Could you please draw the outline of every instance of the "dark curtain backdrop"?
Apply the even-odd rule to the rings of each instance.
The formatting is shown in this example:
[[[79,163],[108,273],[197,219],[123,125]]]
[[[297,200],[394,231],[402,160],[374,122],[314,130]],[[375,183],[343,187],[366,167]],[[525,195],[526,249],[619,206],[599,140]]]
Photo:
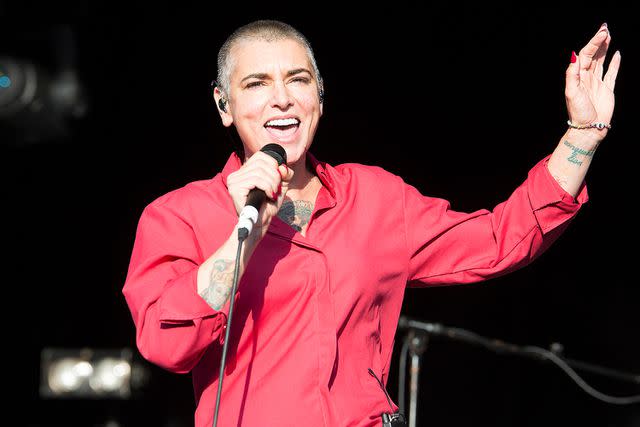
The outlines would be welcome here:
[[[506,198],[538,160],[551,152],[565,131],[564,75],[572,50],[579,50],[605,20],[613,36],[609,57],[618,48],[623,54],[612,130],[597,152],[587,179],[590,200],[557,242],[532,265],[504,277],[474,285],[408,290],[402,314],[523,345],[563,344],[566,356],[623,371],[640,373],[640,315],[638,309],[636,200],[638,159],[638,67],[637,22],[630,9],[607,1],[597,8],[575,3],[544,8],[531,1],[514,6],[453,3],[435,6],[412,2],[332,6],[318,2],[227,6],[212,2],[200,5],[94,2],[79,8],[6,3],[1,4],[0,54],[27,58],[51,67],[50,32],[58,22],[68,22],[78,40],[78,69],[90,99],[88,116],[71,122],[70,137],[24,145],[16,132],[2,132],[3,197],[8,214],[5,272],[6,353],[12,359],[6,366],[16,380],[17,399],[29,409],[19,416],[22,425],[104,425],[109,418],[123,425],[187,426],[193,423],[194,400],[189,375],[174,375],[148,364],[152,378],[146,390],[131,401],[42,400],[38,396],[40,350],[45,347],[135,347],[135,329],[121,293],[140,211],[153,199],[190,181],[210,178],[220,170],[234,146],[221,124],[210,95],[209,83],[215,76],[217,50],[231,30],[256,18],[286,20],[307,35],[313,45],[326,88],[325,113],[311,151],[329,163],[355,162],[378,165],[403,177],[426,194],[449,199],[454,210],[467,211],[489,208]],[[640,406],[612,406],[587,395],[557,367],[434,337],[422,359],[418,416],[420,426],[640,426]],[[583,377],[602,392],[615,395],[640,393],[638,387],[584,373]],[[394,400],[397,396],[399,344],[395,347],[388,389]]]

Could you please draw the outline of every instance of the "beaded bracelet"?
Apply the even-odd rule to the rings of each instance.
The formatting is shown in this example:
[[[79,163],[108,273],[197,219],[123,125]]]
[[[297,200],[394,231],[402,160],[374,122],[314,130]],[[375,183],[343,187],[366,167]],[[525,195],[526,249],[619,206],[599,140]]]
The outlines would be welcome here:
[[[597,122],[585,125],[575,125],[569,120],[568,119],[567,123],[569,127],[576,129],[582,129],[595,128],[599,130],[601,130],[605,128],[610,129],[611,129],[611,125],[600,122]]]

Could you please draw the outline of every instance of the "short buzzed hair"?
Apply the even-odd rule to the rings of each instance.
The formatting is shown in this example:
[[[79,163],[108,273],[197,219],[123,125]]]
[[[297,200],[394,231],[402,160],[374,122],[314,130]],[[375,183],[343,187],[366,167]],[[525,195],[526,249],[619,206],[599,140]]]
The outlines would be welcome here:
[[[217,59],[217,65],[218,69],[217,78],[217,86],[229,97],[231,73],[233,68],[232,58],[230,52],[234,45],[238,42],[245,40],[260,40],[270,42],[286,39],[291,39],[297,41],[303,45],[306,50],[317,79],[319,91],[323,93],[323,82],[310,43],[304,35],[290,25],[276,20],[259,20],[250,23],[238,28],[229,36],[220,49]]]

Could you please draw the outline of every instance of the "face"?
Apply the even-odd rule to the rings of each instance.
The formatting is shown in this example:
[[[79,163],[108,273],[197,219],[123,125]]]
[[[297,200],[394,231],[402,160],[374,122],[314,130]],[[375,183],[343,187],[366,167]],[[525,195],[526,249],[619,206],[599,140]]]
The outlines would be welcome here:
[[[232,59],[234,64],[231,75],[227,112],[220,112],[225,126],[235,125],[244,146],[245,154],[248,158],[268,143],[277,143],[285,149],[289,166],[305,159],[305,155],[312,142],[322,111],[322,105],[319,101],[318,86],[316,77],[304,46],[295,40],[286,39],[272,42],[251,40],[238,42],[231,51]]]

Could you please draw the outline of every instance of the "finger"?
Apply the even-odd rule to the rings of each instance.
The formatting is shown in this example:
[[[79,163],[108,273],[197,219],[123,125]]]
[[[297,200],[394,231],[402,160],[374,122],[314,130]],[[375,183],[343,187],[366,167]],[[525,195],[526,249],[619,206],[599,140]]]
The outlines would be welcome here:
[[[238,186],[244,187],[250,191],[255,188],[257,188],[265,192],[266,196],[272,199],[275,199],[277,195],[278,184],[270,180],[259,174],[251,174],[246,177],[246,179],[238,183]]]
[[[270,177],[260,170],[251,170],[241,174],[229,175],[227,182],[229,189],[235,192],[235,189],[242,190],[239,192],[245,196],[253,189],[258,188],[262,190],[270,197],[275,193],[276,193],[279,185],[279,178],[277,178],[278,173],[275,173],[276,178]]]
[[[585,70],[591,68],[591,62],[598,51],[608,36],[608,32],[605,24],[603,24],[600,29],[585,46],[581,49],[580,54],[581,69]]]
[[[250,176],[256,173],[263,175],[271,180],[279,182],[281,178],[277,170],[277,169],[272,168],[270,162],[261,160],[261,159],[250,163],[248,161],[243,167],[234,173],[234,177],[236,176],[241,179],[246,176]],[[233,175],[229,175],[229,179]]]
[[[603,80],[606,86],[613,91],[614,89],[616,80],[620,65],[621,59],[621,55],[620,51],[616,51],[613,56],[611,60],[607,71],[605,75]]]
[[[578,88],[580,84],[580,58],[576,56],[575,52],[572,52],[571,60],[569,65],[566,70],[565,95],[570,98]]]
[[[604,65],[604,63],[611,39],[611,35],[607,31],[607,36],[597,52],[594,58],[595,62],[594,73],[598,80],[602,80]]]
[[[265,163],[271,167],[271,169],[276,169],[278,165],[278,164],[277,160],[266,153],[262,152],[263,151],[259,151],[253,154],[247,163],[250,161],[255,162],[260,162]]]
[[[233,188],[237,188],[245,190],[246,194],[253,186],[252,181],[256,175],[256,172],[254,168],[247,169],[243,168],[231,174],[227,178],[227,185],[230,189]],[[257,173],[260,175],[262,173]]]
[[[278,163],[276,159],[265,153],[260,152],[260,154],[252,156],[255,160],[248,166],[252,167],[258,167],[262,170],[269,176],[278,182],[278,185],[282,179],[282,174],[279,173],[278,167]]]
[[[251,171],[254,171],[266,177],[271,181],[275,182],[277,185],[281,181],[281,177],[277,169],[272,168],[271,165],[263,163],[256,163],[251,169]]]
[[[285,164],[278,166],[278,172],[279,172],[281,176],[283,181],[288,182],[286,183],[290,182],[293,177],[294,173],[292,169],[291,169]]]

